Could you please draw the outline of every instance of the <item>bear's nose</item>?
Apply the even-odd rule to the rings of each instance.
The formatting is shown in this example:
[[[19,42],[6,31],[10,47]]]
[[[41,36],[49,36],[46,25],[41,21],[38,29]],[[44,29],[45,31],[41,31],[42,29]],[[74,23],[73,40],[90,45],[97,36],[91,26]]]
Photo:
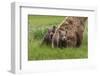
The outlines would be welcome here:
[[[63,38],[65,39],[67,37],[64,36]]]
[[[63,40],[66,40],[66,37],[63,37]]]

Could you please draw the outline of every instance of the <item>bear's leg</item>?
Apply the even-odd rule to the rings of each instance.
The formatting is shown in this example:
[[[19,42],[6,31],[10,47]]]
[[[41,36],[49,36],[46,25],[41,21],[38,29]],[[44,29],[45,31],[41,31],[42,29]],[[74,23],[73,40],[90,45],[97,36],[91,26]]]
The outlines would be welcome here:
[[[83,33],[78,33],[77,36],[77,42],[76,47],[80,47],[80,46],[82,43],[83,37]]]

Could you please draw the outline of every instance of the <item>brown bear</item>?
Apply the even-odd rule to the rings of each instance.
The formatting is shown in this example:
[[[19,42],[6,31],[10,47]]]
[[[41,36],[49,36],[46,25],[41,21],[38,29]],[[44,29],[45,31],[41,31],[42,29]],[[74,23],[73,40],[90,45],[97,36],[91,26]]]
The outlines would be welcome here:
[[[85,28],[85,22],[87,20],[87,17],[74,17],[74,16],[69,16],[69,17],[67,17],[63,20],[62,23],[59,25],[59,28],[65,28],[66,31],[68,32],[67,34],[69,35],[69,33],[71,34],[74,35],[73,37],[75,37],[74,39],[78,41],[76,41],[77,43],[76,43],[76,47],[79,47],[81,44],[83,39],[83,33]],[[71,41],[71,43],[73,46],[74,44],[72,44],[72,43],[75,43]],[[68,42],[67,44],[69,44]],[[74,35],[74,34],[76,34]],[[76,37],[78,37],[76,38]],[[69,31],[69,32],[68,32]],[[76,35],[76,36],[75,35]]]
[[[67,40],[66,37],[67,33],[66,35],[67,32],[66,31],[61,29],[57,29],[55,33],[52,38],[52,48],[57,47],[57,48],[61,48],[66,47],[67,43],[66,45],[67,42],[65,41]]]
[[[67,37],[67,31],[65,30],[59,30],[59,37],[60,35],[59,42],[59,46],[60,48],[67,47],[67,41],[66,43]]]
[[[73,31],[75,27],[75,29],[77,38],[77,42],[76,47],[80,47],[80,46],[82,43],[83,38],[83,34],[85,27],[85,22],[87,19],[87,17],[69,17],[68,20],[73,22],[71,23],[73,24],[70,24],[74,26]]]
[[[53,26],[53,27],[48,29],[46,34],[44,36],[42,41],[42,45],[44,43],[48,45],[50,45],[52,41],[53,34],[55,33],[56,27],[57,26]]]

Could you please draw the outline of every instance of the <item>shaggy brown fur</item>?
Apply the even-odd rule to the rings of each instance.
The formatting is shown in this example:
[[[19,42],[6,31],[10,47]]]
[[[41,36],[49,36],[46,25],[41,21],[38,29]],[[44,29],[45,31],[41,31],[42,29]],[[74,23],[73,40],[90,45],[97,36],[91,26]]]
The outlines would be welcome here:
[[[55,33],[56,27],[54,25],[53,27],[48,29],[47,33],[45,34],[43,39],[42,44],[45,43],[48,45],[50,45],[52,41],[53,34]]]
[[[59,48],[66,47],[66,39],[67,41],[66,36],[67,35],[65,30],[58,29],[58,31],[57,29],[54,35],[53,34],[52,43],[52,48],[57,47],[61,47]]]
[[[72,30],[73,33],[76,32],[77,42],[76,47],[79,47],[81,45],[83,38],[83,34],[85,27],[85,22],[87,19],[87,17],[68,17],[68,19],[67,19],[69,24],[69,28],[71,28],[72,28],[73,32]],[[67,26],[68,26],[68,25],[67,24]],[[71,27],[71,26],[72,26],[73,27]]]
[[[67,42],[67,47],[76,47],[77,41],[77,37],[76,32],[72,31],[74,30],[71,30],[67,31],[67,38],[66,36],[67,40],[66,39]]]
[[[67,33],[67,37],[66,38],[69,39],[69,40],[67,41],[67,45],[69,45],[75,47],[76,46],[76,47],[79,47],[81,44],[83,39],[83,33],[85,28],[85,22],[87,20],[87,17],[74,17],[74,16],[70,16],[65,18],[64,20],[62,21],[62,23],[60,24],[58,29],[63,29],[66,30],[68,33]],[[73,37],[74,40],[69,39],[69,38],[72,38]],[[76,40],[76,41],[73,41]],[[68,37],[68,38],[67,37]],[[70,41],[69,40],[70,40]]]

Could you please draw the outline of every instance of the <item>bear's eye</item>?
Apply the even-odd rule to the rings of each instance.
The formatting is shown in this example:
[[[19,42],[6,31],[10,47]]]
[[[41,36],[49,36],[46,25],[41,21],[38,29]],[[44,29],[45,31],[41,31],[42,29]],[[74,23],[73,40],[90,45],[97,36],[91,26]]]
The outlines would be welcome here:
[[[75,39],[72,37],[67,38],[70,40],[71,40]]]
[[[68,37],[67,36],[67,40],[70,40],[72,38]]]

